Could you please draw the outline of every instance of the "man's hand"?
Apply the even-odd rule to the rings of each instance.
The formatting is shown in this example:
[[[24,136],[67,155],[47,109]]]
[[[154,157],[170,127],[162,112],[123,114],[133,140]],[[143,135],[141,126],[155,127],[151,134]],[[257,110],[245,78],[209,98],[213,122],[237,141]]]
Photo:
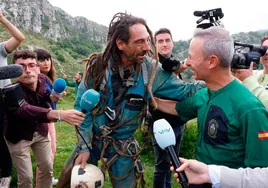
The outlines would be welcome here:
[[[67,79],[67,75],[65,74],[64,73],[62,77],[65,79]]]
[[[233,69],[234,75],[234,76],[240,80],[241,81],[242,81],[247,78],[253,75],[253,62],[251,62],[249,69]]]
[[[175,74],[179,74],[183,72],[187,69],[187,66],[184,64],[180,64],[179,68],[175,71]]]
[[[61,101],[61,97],[65,97],[67,94],[64,90],[60,95],[60,97],[55,96],[54,97],[51,93],[49,97],[50,97],[51,101],[57,103],[60,99]]]
[[[75,165],[80,165],[80,167],[84,169],[87,163],[87,161],[90,155],[90,152],[81,152],[80,154],[79,152],[79,156],[78,156],[75,161]]]
[[[61,120],[62,120],[68,123],[76,126],[80,126],[84,120],[85,118],[85,114],[79,111],[73,109],[71,110],[61,110],[60,114],[61,118]]]
[[[177,167],[176,172],[180,172],[184,171],[185,172],[187,177],[190,184],[196,184],[211,183],[209,175],[208,165],[205,164],[201,162],[194,160],[188,160],[181,158],[180,157],[180,161],[182,164],[178,169]],[[174,176],[177,180],[178,183],[180,183],[180,181],[178,177],[178,173],[175,173]],[[174,167],[173,166],[169,169],[172,171],[174,171]]]

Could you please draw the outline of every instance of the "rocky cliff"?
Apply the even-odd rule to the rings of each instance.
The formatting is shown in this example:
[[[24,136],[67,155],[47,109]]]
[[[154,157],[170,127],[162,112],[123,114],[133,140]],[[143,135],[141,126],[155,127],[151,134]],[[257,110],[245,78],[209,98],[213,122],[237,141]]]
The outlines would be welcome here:
[[[41,34],[45,37],[55,40],[72,37],[78,35],[94,41],[100,44],[104,44],[106,36],[108,30],[106,26],[100,25],[83,17],[73,17],[61,9],[57,7],[53,7],[47,0],[1,0],[0,6],[7,18],[18,27],[35,32],[36,33]]]

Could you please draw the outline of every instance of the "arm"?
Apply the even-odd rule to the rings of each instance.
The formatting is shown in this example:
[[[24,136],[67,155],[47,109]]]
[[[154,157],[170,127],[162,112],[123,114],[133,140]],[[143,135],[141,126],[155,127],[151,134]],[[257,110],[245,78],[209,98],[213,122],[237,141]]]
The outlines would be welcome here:
[[[212,183],[214,188],[215,187],[241,188],[261,187],[265,187],[268,183],[268,168],[258,168],[252,169],[248,168],[232,169],[227,167],[221,166],[211,165],[207,165],[201,162],[194,160],[188,160],[180,158],[182,164],[177,170],[176,168],[176,172],[180,172],[185,171],[188,179],[189,183],[194,184]],[[175,173],[175,178],[177,178],[177,182],[179,183],[178,175],[179,174]],[[174,171],[174,169],[172,166],[171,170]]]
[[[67,86],[71,87],[75,87],[76,85],[76,83],[74,82],[69,82],[67,79],[67,75],[65,74],[63,74],[63,78],[66,82]]]
[[[166,113],[173,115],[177,115],[178,117],[178,114],[175,108],[176,104],[176,101],[167,100],[161,99],[155,97],[155,100],[157,104],[157,109],[165,113]]]
[[[244,168],[236,169],[232,169],[225,167],[221,167],[220,172],[220,177],[221,187],[237,188],[241,188],[260,187],[266,187],[268,183],[268,168],[258,168],[252,169],[248,168],[242,169]]]
[[[179,101],[179,102],[184,100],[193,95],[200,89],[206,87],[205,83],[203,82],[187,83],[183,82],[180,78],[178,78],[176,74],[165,71],[160,67],[157,68],[157,69],[155,78],[153,84],[152,91],[154,95],[154,96]]]
[[[81,165],[81,168],[84,168],[90,155],[90,153],[87,147],[88,144],[89,148],[91,145],[92,136],[93,120],[90,112],[87,112],[84,120],[80,126],[78,127],[78,131],[80,131],[80,134],[83,136],[84,140],[81,137],[77,132],[78,144],[78,145],[80,149],[80,153],[75,162],[75,165]],[[78,88],[78,91],[75,103],[75,109],[81,111],[80,102],[82,96],[87,90],[87,89],[84,82],[84,78],[83,78]],[[85,143],[84,141],[85,139]]]
[[[76,110],[53,110],[36,106],[31,105],[24,101],[22,105],[18,108],[14,109],[14,113],[18,116],[25,119],[30,119],[34,121],[43,122],[48,122],[52,121],[61,120],[65,121],[70,124],[78,126],[81,124],[84,119],[85,115],[83,113]]]
[[[2,24],[9,32],[12,36],[10,39],[5,42],[5,49],[10,53],[18,47],[19,45],[25,38],[21,31],[19,30],[12,24],[6,19],[2,13],[2,11],[0,8],[0,21]]]
[[[71,87],[75,87],[76,85],[76,83],[75,82],[71,82],[66,79],[65,79],[67,86]]]
[[[248,167],[268,167],[268,160],[267,156],[268,150],[268,111],[259,103],[261,102],[256,99],[255,103],[251,97],[252,103],[248,103],[247,106],[243,106],[240,108],[248,109],[246,113],[242,114],[239,120],[240,124],[240,131],[243,138],[243,142],[245,146],[245,155],[244,164]],[[257,107],[256,103],[260,104]]]

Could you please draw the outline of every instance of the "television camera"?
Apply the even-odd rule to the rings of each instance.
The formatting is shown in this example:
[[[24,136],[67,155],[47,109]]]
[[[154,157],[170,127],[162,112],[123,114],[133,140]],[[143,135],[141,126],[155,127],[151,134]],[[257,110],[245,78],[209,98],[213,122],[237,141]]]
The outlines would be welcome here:
[[[247,69],[250,67],[250,63],[253,62],[253,69],[258,69],[260,60],[260,57],[264,56],[268,48],[267,46],[260,46],[249,44],[237,42],[234,42],[235,48],[235,52],[236,52],[233,57],[231,64],[231,68],[234,69]],[[245,49],[243,48],[247,48],[249,49],[248,52],[241,52],[241,49]]]
[[[224,15],[221,8],[218,8],[209,10],[201,11],[194,11],[194,16],[201,17],[200,19],[195,22],[198,24],[197,27],[198,28],[206,29],[212,26],[222,26],[220,19],[224,17]],[[209,20],[209,23],[200,23],[204,21],[205,20]]]

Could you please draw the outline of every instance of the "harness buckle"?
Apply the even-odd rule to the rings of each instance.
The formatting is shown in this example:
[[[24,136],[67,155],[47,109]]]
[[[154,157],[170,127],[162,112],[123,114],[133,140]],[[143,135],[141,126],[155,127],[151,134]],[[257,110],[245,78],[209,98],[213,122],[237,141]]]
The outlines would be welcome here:
[[[116,117],[115,110],[112,110],[108,105],[107,108],[104,113],[105,113],[108,118],[113,121],[114,121]]]
[[[112,129],[109,127],[105,125],[103,125],[99,127],[100,130],[105,138],[107,136],[112,132]]]

